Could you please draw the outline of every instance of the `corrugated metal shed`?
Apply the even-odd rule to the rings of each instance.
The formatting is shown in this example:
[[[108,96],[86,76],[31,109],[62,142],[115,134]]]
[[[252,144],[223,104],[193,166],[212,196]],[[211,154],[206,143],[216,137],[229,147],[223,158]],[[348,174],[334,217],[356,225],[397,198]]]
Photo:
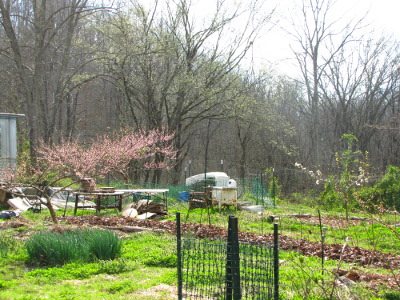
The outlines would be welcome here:
[[[14,167],[16,163],[17,145],[17,138],[16,119],[25,115],[21,114],[0,113],[0,168],[10,167]]]

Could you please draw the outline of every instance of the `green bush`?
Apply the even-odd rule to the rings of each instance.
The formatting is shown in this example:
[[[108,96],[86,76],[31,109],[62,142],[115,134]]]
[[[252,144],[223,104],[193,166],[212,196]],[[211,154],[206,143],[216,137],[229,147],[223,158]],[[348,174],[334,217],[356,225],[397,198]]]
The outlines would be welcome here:
[[[364,188],[357,192],[358,197],[371,212],[375,212],[375,206],[379,206],[382,204],[387,208],[395,209],[400,211],[400,168],[393,166],[388,166],[387,171],[381,179],[375,183],[373,187],[368,187]]]
[[[30,263],[48,266],[64,265],[66,263],[74,261],[88,262],[96,259],[103,260],[109,260],[117,258],[120,255],[122,244],[117,235],[109,230],[103,230],[97,229],[95,230],[68,230],[63,233],[49,232],[40,232],[34,235],[26,242],[26,246],[28,254],[28,259]]]
[[[390,292],[385,294],[385,299],[390,300],[400,300],[400,293],[398,292]]]
[[[318,199],[319,205],[323,208],[327,210],[330,210],[338,208],[343,206],[343,202],[339,195],[332,181],[327,181],[324,186],[324,188],[323,192],[319,195]]]

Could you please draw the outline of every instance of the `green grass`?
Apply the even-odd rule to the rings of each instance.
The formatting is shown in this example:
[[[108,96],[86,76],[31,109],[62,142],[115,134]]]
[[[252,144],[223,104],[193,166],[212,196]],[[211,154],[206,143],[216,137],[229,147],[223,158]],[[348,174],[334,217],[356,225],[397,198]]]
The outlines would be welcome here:
[[[124,240],[124,247],[122,251],[122,256],[123,258],[137,262],[147,266],[158,267],[169,267],[173,268],[177,266],[176,247],[176,242],[175,237],[161,233],[139,233],[141,234],[132,235]]]
[[[37,232],[49,227],[49,214],[45,209],[39,214],[28,212],[22,215],[30,225],[19,228],[0,231],[0,299],[176,299],[176,295],[165,287],[177,287],[176,266],[176,242],[174,237],[163,233],[144,232],[124,235],[120,257],[109,261],[101,260],[69,262],[62,267],[40,267],[27,264],[28,254],[23,241],[27,240]],[[367,272],[377,274],[388,274],[388,270],[373,268],[366,268],[331,260],[325,261],[325,269],[322,273],[321,259],[317,257],[305,257],[296,253],[280,251],[280,283],[281,299],[326,299],[330,295],[334,279],[332,270],[338,267],[348,270],[356,268],[361,272]],[[299,213],[317,215],[316,209],[282,202],[275,210],[270,208],[261,215],[232,209],[194,210],[187,215],[187,206],[179,202],[169,207],[169,219],[174,220],[175,211],[180,211],[182,223],[198,223],[215,225],[227,228],[228,215],[236,215],[239,219],[239,230],[257,233],[272,233],[272,224],[267,221],[267,216]],[[326,242],[343,244],[345,237],[351,237],[350,245],[399,254],[400,243],[385,227],[378,223],[358,222],[357,226],[352,224],[336,226],[324,225],[327,229]],[[281,217],[278,223],[280,233],[297,239],[301,238],[320,242],[320,231],[319,224],[313,224],[304,219]],[[380,286],[376,291],[367,288],[365,283],[358,283],[346,289],[338,289],[334,291],[335,299],[375,299],[398,299],[398,293]],[[384,222],[391,224],[399,223],[400,217],[391,215],[383,215]],[[322,212],[323,216],[329,215],[338,219],[344,216],[343,212]],[[104,216],[113,216],[118,214],[112,209],[100,212]],[[81,210],[79,214],[94,213]],[[368,216],[357,212],[357,216]],[[62,215],[63,210],[56,213]],[[72,214],[70,209],[66,214]]]
[[[281,252],[280,281],[280,299],[331,299],[331,294],[333,299],[352,299],[356,300],[371,299],[382,299],[383,295],[379,296],[373,291],[365,289],[362,284],[358,284],[345,288],[333,284],[336,279],[333,270],[339,267],[348,270],[352,268],[351,264],[341,263],[330,260],[324,262],[324,270],[321,266],[321,259],[317,257],[306,257],[294,252]],[[363,268],[359,268],[358,271],[363,271]]]
[[[227,219],[229,215],[234,215],[239,218],[239,230],[249,232],[260,234],[271,233],[273,228],[273,224],[268,222],[268,216],[273,215],[281,215],[278,222],[279,228],[279,233],[297,239],[306,239],[312,241],[321,242],[321,236],[320,227],[318,222],[314,224],[309,222],[307,218],[298,218],[283,216],[290,214],[311,214],[318,217],[318,212],[314,209],[301,206],[293,205],[285,203],[284,208],[280,207],[276,209],[268,209],[262,215],[244,211],[237,211],[233,209],[224,209],[220,211],[216,208],[212,209],[196,209],[188,212],[182,205],[172,207],[176,210],[170,210],[171,214],[180,208],[181,214],[181,219],[183,223],[193,223],[210,224],[227,228]],[[396,238],[391,230],[376,221],[372,222],[361,221],[354,224],[350,221],[349,223],[343,222],[338,223],[340,226],[331,226],[323,223],[322,226],[327,228],[327,232],[325,240],[326,243],[343,244],[347,237],[351,238],[348,245],[400,255],[400,239]],[[393,229],[400,233],[400,228],[394,228],[392,224],[398,224],[400,220],[399,216],[386,214],[383,218],[384,223],[392,226]],[[330,216],[331,218],[344,219],[344,214],[322,212],[322,216]],[[370,219],[370,215],[357,213],[351,215]]]
[[[9,253],[0,262],[0,275],[7,274],[0,281],[0,299],[127,299],[177,299],[166,287],[176,287],[176,255],[174,251],[176,244],[174,238],[169,235],[160,233],[141,233],[127,236],[124,240],[121,253],[121,258],[109,261],[98,260],[92,263],[76,262],[67,263],[59,267],[38,268],[27,265],[24,259],[27,255],[22,242],[18,251],[25,252],[18,261],[14,260],[16,256]],[[162,285],[159,289],[155,287]]]

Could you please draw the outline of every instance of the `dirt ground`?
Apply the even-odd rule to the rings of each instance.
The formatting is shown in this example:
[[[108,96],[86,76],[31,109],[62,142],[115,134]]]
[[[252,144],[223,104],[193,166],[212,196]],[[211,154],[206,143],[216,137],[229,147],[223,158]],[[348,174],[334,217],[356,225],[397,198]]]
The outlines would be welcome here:
[[[384,285],[388,288],[394,290],[400,290],[400,279],[399,275],[400,265],[400,256],[362,248],[358,247],[345,246],[340,244],[325,244],[324,253],[326,259],[341,261],[355,264],[351,270],[345,270],[337,269],[335,272],[338,277],[345,277],[355,282],[361,282],[368,285],[372,289],[378,289],[379,285]],[[142,229],[149,230],[161,230],[173,234],[176,232],[176,223],[172,221],[140,220],[130,218],[120,217],[78,216],[68,216],[64,217],[59,217],[59,220],[78,227],[93,226],[103,227],[122,232],[128,232],[137,231]],[[292,250],[307,256],[317,256],[321,257],[322,253],[321,248],[321,243],[309,241],[305,239],[294,239],[283,235],[279,235],[279,245],[281,250]],[[211,239],[227,237],[227,230],[218,226],[193,224],[182,224],[182,233],[193,233],[197,238],[207,238]],[[273,234],[257,234],[245,232],[239,232],[239,239],[243,242],[253,243],[264,242],[273,242]],[[16,228],[30,225],[20,220],[16,219],[1,223],[1,227]],[[388,270],[388,274],[382,275],[383,274],[366,273],[359,270],[357,266],[377,268],[383,268]],[[343,222],[342,220],[326,218],[322,221],[327,225],[334,226],[340,226],[339,222]],[[319,221],[319,219],[311,216],[306,222]],[[357,219],[353,222],[359,222]]]

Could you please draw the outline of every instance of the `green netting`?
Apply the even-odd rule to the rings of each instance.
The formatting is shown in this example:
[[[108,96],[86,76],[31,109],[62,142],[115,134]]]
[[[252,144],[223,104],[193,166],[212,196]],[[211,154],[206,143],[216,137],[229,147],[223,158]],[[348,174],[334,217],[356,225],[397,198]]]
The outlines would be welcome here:
[[[237,184],[238,200],[245,198],[246,201],[250,201],[254,204],[268,206],[273,206],[274,199],[272,199],[267,188],[265,177],[258,176],[260,177],[236,179]],[[168,197],[169,201],[179,201],[180,197],[180,193],[192,191],[204,191],[204,180],[195,186],[177,185],[163,185],[152,183],[131,183],[127,184],[123,182],[113,182],[109,184],[118,189],[136,189],[140,188],[145,189],[168,189]],[[215,186],[215,181],[206,182],[207,185]]]
[[[259,205],[272,206],[273,204],[273,200],[270,195],[265,181],[263,177],[256,177],[252,178],[245,178],[237,179],[238,193],[239,197],[246,197],[246,200],[252,201],[255,204]]]
[[[226,285],[231,283],[226,281],[227,249],[227,242],[222,240],[216,241],[211,241],[196,239],[183,239],[181,248],[182,266],[182,285],[184,298],[189,299],[225,299],[226,291]],[[241,299],[261,299],[265,300],[274,298],[274,267],[273,244],[267,244],[251,245],[247,244],[239,244]]]

